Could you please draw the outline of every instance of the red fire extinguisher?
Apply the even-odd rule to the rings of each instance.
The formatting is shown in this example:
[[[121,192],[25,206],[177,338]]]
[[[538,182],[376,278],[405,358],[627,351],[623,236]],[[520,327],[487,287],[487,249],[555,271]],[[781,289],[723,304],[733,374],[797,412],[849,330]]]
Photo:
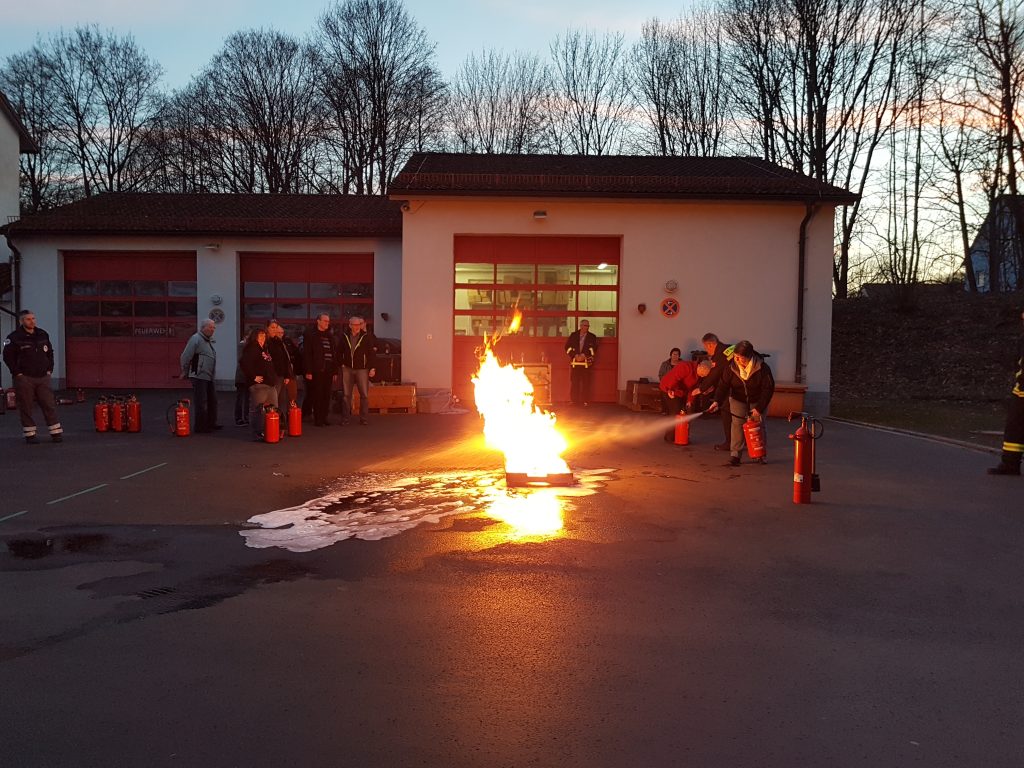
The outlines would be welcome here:
[[[108,431],[110,417],[109,406],[105,397],[100,397],[94,408],[94,425],[97,432],[104,432]]]
[[[820,490],[820,484],[816,469],[816,458],[815,441],[823,435],[824,428],[822,423],[803,411],[789,414],[788,420],[792,421],[794,417],[800,417],[801,423],[795,433],[788,436],[794,441],[794,473],[793,502],[797,504],[811,503],[811,494]]]
[[[80,403],[85,402],[85,393],[83,389],[79,388],[76,391],[76,402]]]
[[[172,433],[177,436],[186,436],[190,435],[190,401],[187,399],[180,399],[174,407],[174,412],[175,418]]]
[[[676,416],[674,432],[674,444],[684,446],[689,444],[689,419],[685,413],[680,412]]]
[[[127,423],[127,431],[137,433],[141,431],[141,405],[136,396],[131,395],[126,403]]]
[[[125,420],[125,411],[123,401],[119,398],[115,398],[110,408],[110,422],[111,430],[115,432],[124,432],[126,427]]]
[[[747,419],[743,426],[744,437],[748,454],[751,459],[760,459],[766,457],[766,448],[764,431],[762,423],[755,420],[752,417]]]
[[[301,436],[302,432],[302,412],[300,407],[293,402],[288,409],[288,427],[287,432],[289,437],[294,437]]]
[[[15,388],[12,387],[6,390],[5,396],[6,398],[6,405],[7,409],[12,411],[17,409],[17,397]]]
[[[275,443],[279,442],[281,433],[280,432],[281,423],[279,410],[274,406],[266,406],[265,411],[264,440],[268,443]]]

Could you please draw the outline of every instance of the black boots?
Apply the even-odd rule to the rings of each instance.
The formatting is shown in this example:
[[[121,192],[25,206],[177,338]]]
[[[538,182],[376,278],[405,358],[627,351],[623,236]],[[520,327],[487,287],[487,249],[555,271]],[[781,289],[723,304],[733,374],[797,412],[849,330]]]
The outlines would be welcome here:
[[[1010,475],[1019,476],[1021,473],[1021,463],[1022,453],[1003,451],[1000,463],[994,467],[989,468],[987,471],[989,475]]]

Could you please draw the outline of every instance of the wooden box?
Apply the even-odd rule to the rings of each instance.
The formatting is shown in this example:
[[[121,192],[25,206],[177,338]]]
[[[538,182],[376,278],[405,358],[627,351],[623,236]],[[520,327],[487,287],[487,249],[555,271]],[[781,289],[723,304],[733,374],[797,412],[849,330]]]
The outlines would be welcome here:
[[[637,380],[629,380],[627,384],[625,403],[631,410],[636,411],[647,410],[661,412],[662,408],[661,393],[657,382],[641,382]]]
[[[791,412],[799,412],[804,410],[804,396],[807,388],[805,384],[783,383],[777,382],[773,397],[769,404],[767,416],[787,418]]]
[[[528,363],[516,366],[522,368],[527,377],[534,386],[534,402],[537,406],[546,407],[551,407],[551,365],[547,363]]]
[[[369,388],[369,410],[382,413],[399,412],[416,413],[416,386],[412,384],[405,384],[391,385],[385,384],[377,385],[371,384]],[[353,406],[353,412],[358,413],[360,396],[356,389],[352,394]]]

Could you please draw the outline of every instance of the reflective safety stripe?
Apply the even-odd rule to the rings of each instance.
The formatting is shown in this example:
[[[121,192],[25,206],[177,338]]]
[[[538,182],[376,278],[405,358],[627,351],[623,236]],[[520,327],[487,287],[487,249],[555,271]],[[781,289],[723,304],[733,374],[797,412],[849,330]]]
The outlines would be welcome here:
[[[1015,453],[1024,453],[1024,444],[1020,443],[1004,442],[1002,448],[1003,451]]]
[[[25,437],[34,436],[36,435],[37,429],[35,426],[27,427],[29,426],[23,426],[23,434]]]
[[[57,434],[62,434],[63,432],[62,426],[59,422],[48,426],[50,435]]]

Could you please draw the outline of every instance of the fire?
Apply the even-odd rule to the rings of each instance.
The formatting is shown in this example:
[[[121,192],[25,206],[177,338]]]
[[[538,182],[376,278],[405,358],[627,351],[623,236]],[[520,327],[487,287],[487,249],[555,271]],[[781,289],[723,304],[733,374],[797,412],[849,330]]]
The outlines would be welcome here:
[[[561,455],[568,447],[566,437],[557,429],[555,415],[537,408],[533,400],[533,386],[523,370],[512,365],[502,365],[494,355],[493,347],[501,337],[499,332],[492,338],[485,338],[484,356],[474,379],[476,407],[484,420],[484,435],[488,444],[504,453],[506,475],[519,475],[542,480],[551,475],[572,475]],[[510,495],[497,501],[492,508],[492,514],[513,526],[520,535],[554,534],[563,527],[561,508],[558,498],[550,494],[524,493]],[[516,309],[508,330],[514,333],[521,321],[521,314]]]
[[[557,428],[554,414],[540,410],[533,402],[533,387],[523,370],[510,365],[501,365],[488,346],[477,374],[474,378],[476,407],[484,419],[484,434],[488,444],[504,453],[506,473],[526,473],[531,476],[566,473],[570,471],[561,454],[568,448],[566,439]]]

